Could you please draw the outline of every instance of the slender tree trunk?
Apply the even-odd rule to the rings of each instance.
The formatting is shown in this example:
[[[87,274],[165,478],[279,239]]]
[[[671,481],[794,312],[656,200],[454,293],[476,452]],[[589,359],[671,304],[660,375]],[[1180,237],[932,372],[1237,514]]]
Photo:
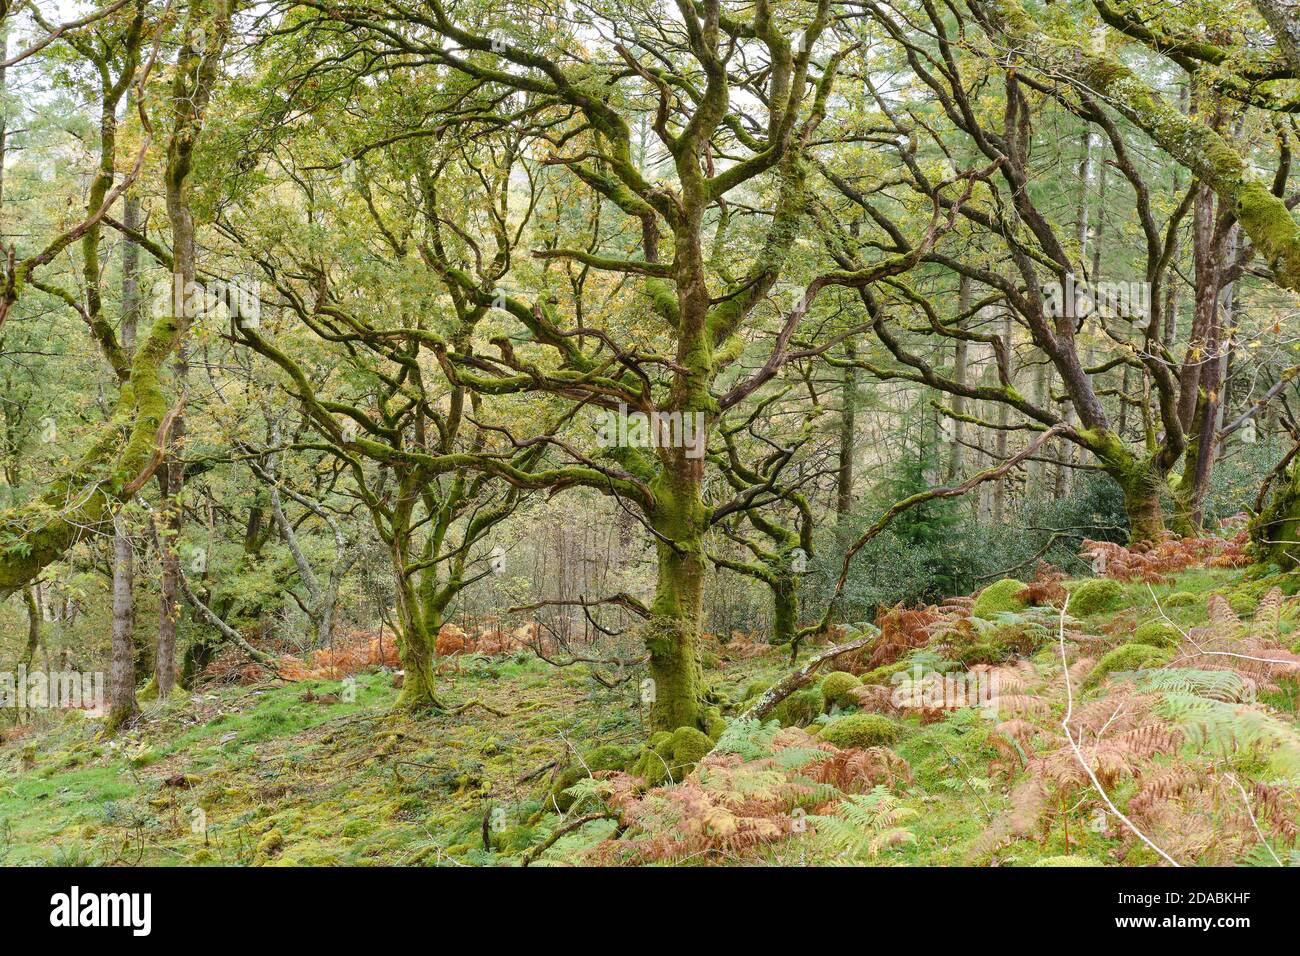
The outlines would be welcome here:
[[[155,682],[159,698],[165,698],[174,686],[176,637],[181,613],[179,578],[181,572],[178,546],[183,524],[183,505],[180,497],[184,484],[184,463],[180,456],[184,446],[186,427],[183,409],[174,419],[167,440],[168,458],[158,472],[162,494],[161,511],[163,531],[162,539],[159,626],[155,654]],[[172,307],[180,333],[173,369],[176,386],[181,395],[186,394],[189,368],[185,336],[188,329],[187,302],[195,286],[196,268],[193,218],[185,198],[177,191],[169,191],[167,204],[172,223],[174,262],[172,281]]]
[[[164,699],[174,688],[176,633],[179,617],[180,566],[176,545],[182,524],[180,495],[184,482],[184,464],[175,454],[183,450],[185,431],[184,406],[187,395],[188,365],[186,339],[191,318],[187,313],[187,300],[194,290],[197,272],[195,223],[190,199],[195,147],[199,140],[208,103],[219,74],[220,58],[229,34],[232,7],[229,0],[217,0],[210,7],[206,4],[191,6],[184,24],[185,37],[172,86],[171,108],[174,118],[164,177],[166,207],[172,238],[171,317],[176,336],[175,385],[180,397],[177,413],[167,436],[167,460],[160,470],[163,526],[161,548],[162,571],[159,630],[155,656],[155,678],[158,696]]]
[[[1087,263],[1091,241],[1090,210],[1091,191],[1094,183],[1094,135],[1090,126],[1085,129],[1082,139],[1082,155],[1079,167],[1079,175],[1082,184],[1076,218],[1076,234],[1080,252],[1080,264]],[[1078,457],[1074,443],[1062,440],[1059,447],[1053,494],[1058,500],[1067,496],[1070,492],[1072,466]],[[1078,420],[1078,411],[1068,397],[1062,401],[1062,417],[1067,425],[1075,425]]]
[[[992,509],[992,518],[995,524],[1000,524],[1005,520],[1008,477],[1004,477],[994,482]],[[997,430],[995,438],[995,450],[1000,463],[1008,457],[1007,446],[1007,431],[1004,427]],[[1009,357],[1013,354],[1013,322],[1009,313],[1004,316],[1003,337],[1006,352]],[[1004,403],[998,403],[997,423],[1002,426],[1009,425],[1009,407]],[[1009,377],[1014,375],[1014,369],[1009,369]]]
[[[126,603],[119,615],[128,621],[133,649],[133,670],[140,677],[142,668],[149,663],[148,648],[139,646],[135,641],[134,572],[132,546],[127,521],[114,521],[114,627],[119,617],[118,600]],[[120,344],[129,361],[135,355],[140,306],[139,283],[139,251],[137,245],[128,238],[124,238],[122,249],[122,317],[120,327]],[[130,192],[123,198],[123,224],[131,231],[139,227],[140,203],[134,192]]]
[[[3,227],[3,214],[4,177],[6,163],[8,124],[8,103],[7,68],[0,66],[0,236],[4,236]],[[8,59],[9,18],[0,20],[0,63]]]
[[[138,709],[135,692],[142,657],[135,641],[134,556],[125,506],[116,513],[113,524],[112,623],[110,674],[111,707],[108,723],[112,730],[134,717]],[[135,354],[140,300],[138,287],[139,259],[137,245],[127,237],[122,245],[122,311],[120,327],[120,345],[129,362]],[[131,231],[139,226],[139,199],[132,191],[123,199],[123,223]]]
[[[841,390],[841,407],[838,458],[836,509],[838,523],[842,526],[852,509],[853,491],[857,389],[856,369],[850,364],[844,368]],[[853,343],[846,343],[845,350],[846,359],[851,363],[856,359],[856,351]]]
[[[36,595],[36,587],[32,586],[24,589],[23,594],[28,620],[28,630],[27,641],[23,659],[24,665],[30,669],[36,652],[41,643],[41,627],[42,619],[41,610]]]
[[[1071,467],[1076,457],[1076,448],[1073,442],[1066,440],[1061,440],[1058,452],[1058,462],[1055,473],[1053,496],[1057,501],[1067,496],[1070,490]],[[1068,396],[1062,400],[1062,417],[1065,423],[1071,427],[1078,423],[1073,403]]]
[[[161,507],[163,534],[162,538],[159,627],[155,652],[155,684],[160,698],[169,695],[174,684],[176,636],[181,612],[179,597],[180,556],[178,544],[182,526],[182,505],[179,496],[183,486],[183,463],[172,455],[160,471],[160,482],[163,492]],[[180,449],[185,429],[183,417],[178,415],[169,434],[168,448],[173,453]],[[178,381],[186,376],[188,365],[183,356],[184,344],[178,346],[178,356],[175,368]]]
[[[1221,331],[1219,380],[1221,384],[1221,393],[1215,430],[1216,436],[1225,424],[1227,411],[1231,408],[1233,397],[1232,378],[1235,349],[1240,289],[1240,283],[1232,282],[1225,290],[1222,300],[1222,318],[1220,324]],[[1236,233],[1233,245],[1234,251],[1239,244],[1240,235]],[[1223,450],[1220,446],[1219,457],[1222,457]]]
[[[1179,410],[1190,438],[1184,458],[1184,467],[1174,495],[1176,506],[1175,530],[1181,535],[1200,534],[1204,521],[1204,505],[1217,452],[1217,430],[1221,412],[1221,384],[1222,361],[1220,300],[1224,257],[1234,244],[1223,242],[1216,233],[1215,195],[1204,187],[1195,198],[1194,221],[1194,253],[1196,299],[1192,338],[1180,376]]]
[[[948,481],[953,481],[962,473],[964,464],[964,422],[954,418],[951,423],[952,439],[946,477]],[[969,352],[967,340],[957,339],[954,348],[954,366],[953,379],[959,385],[964,387],[967,383]],[[959,280],[958,311],[963,317],[970,308],[971,294],[971,286],[969,276],[962,275]],[[951,401],[953,410],[959,415],[965,414],[965,396],[953,395]],[[962,319],[963,327],[966,320]]]
[[[135,690],[136,677],[134,663],[134,610],[132,590],[132,549],[125,515],[120,510],[114,518],[114,550],[113,605],[109,685],[110,707],[105,728],[111,733],[135,718],[138,712]]]

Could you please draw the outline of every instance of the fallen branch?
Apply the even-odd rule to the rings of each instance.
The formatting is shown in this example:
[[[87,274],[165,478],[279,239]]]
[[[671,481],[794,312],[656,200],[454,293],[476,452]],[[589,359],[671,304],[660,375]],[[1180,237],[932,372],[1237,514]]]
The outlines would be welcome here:
[[[580,828],[588,823],[603,819],[615,819],[615,814],[608,811],[602,811],[582,816],[558,828],[549,835],[545,841],[531,848],[523,854],[521,866],[526,867],[544,852],[557,842],[563,836]]]
[[[476,706],[493,714],[500,717],[510,717],[512,712],[506,712],[496,709],[485,703],[480,698],[475,698],[471,700],[447,711],[451,715],[458,715]]]
[[[282,677],[274,657],[256,649],[235,629],[231,627],[194,594],[183,571],[178,576],[183,596],[205,621],[221,633],[223,637],[235,644],[256,663],[271,670],[277,677]]]
[[[565,606],[577,606],[585,609],[605,604],[618,606],[647,619],[650,615],[650,609],[642,602],[624,591],[604,598],[589,600],[584,598],[576,599],[559,599],[545,600],[526,605],[508,608],[508,613],[517,613],[536,610],[546,607]]]
[[[754,703],[744,712],[743,716],[763,719],[785,698],[811,681],[816,670],[823,664],[844,654],[863,649],[876,640],[877,635],[873,634],[849,643],[831,648],[813,657],[804,665],[793,672],[757,698]]]

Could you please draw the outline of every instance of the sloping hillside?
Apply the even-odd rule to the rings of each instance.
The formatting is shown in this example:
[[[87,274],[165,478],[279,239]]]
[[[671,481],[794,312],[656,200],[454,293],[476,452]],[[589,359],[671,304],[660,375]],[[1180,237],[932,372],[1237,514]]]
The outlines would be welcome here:
[[[443,660],[444,713],[415,718],[392,710],[400,677],[386,668],[369,668],[344,680],[262,681],[153,702],[133,730],[105,739],[95,718],[47,711],[8,733],[0,755],[0,861],[7,863],[287,865],[308,864],[726,863],[749,859],[788,863],[1072,865],[1189,864],[1298,863],[1300,731],[1296,715],[1300,601],[1286,594],[1297,582],[1236,569],[1196,566],[1164,573],[1112,546],[1109,569],[1133,580],[998,582],[972,600],[882,614],[876,639],[782,701],[766,723],[741,716],[751,700],[790,670],[787,653],[745,642],[716,645],[706,662],[719,717],[712,736],[688,729],[646,740],[637,680],[597,680],[586,664],[556,669],[523,650],[493,658],[469,652]]]

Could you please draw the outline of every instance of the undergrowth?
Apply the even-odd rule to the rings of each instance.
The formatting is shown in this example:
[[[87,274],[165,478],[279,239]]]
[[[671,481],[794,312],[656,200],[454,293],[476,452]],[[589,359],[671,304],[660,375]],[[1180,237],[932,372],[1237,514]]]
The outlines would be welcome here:
[[[777,709],[793,725],[741,716],[757,693],[789,672],[786,654],[744,637],[707,647],[709,696],[727,724],[708,738],[662,785],[650,787],[636,768],[651,766],[636,671],[614,681],[584,663],[557,669],[517,646],[492,657],[469,647],[441,677],[448,712],[412,716],[391,710],[398,690],[384,653],[358,661],[353,683],[317,678],[334,660],[303,665],[304,680],[209,688],[147,706],[138,724],[114,739],[103,738],[96,719],[73,713],[10,730],[0,748],[0,862],[8,864],[136,864],[715,865],[745,862],[839,865],[1073,865],[1296,864],[1300,819],[1300,726],[1297,722],[1296,588],[1273,571],[1235,568],[1234,546],[1201,543],[1139,554],[1103,547],[1121,598],[1077,615],[1059,610],[1080,585],[1045,567],[1014,589],[1006,609],[968,599],[889,609],[844,635],[878,634],[867,650],[838,659],[814,710]]]

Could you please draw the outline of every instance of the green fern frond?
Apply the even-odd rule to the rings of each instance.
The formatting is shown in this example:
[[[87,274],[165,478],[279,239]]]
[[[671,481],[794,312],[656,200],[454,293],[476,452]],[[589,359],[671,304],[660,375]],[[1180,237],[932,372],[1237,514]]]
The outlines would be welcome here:
[[[774,759],[777,765],[786,770],[798,770],[817,760],[826,758],[827,752],[818,748],[808,747],[789,747],[777,752]]]
[[[1214,700],[1189,694],[1167,693],[1157,708],[1158,713],[1181,726],[1191,746],[1225,755],[1252,752],[1267,760],[1268,769],[1279,778],[1300,779],[1300,734],[1295,727],[1251,706]]]
[[[1188,668],[1163,668],[1136,672],[1135,681],[1139,689],[1143,691],[1191,695],[1227,702],[1244,702],[1250,700],[1254,690],[1252,684],[1235,672],[1226,670],[1204,670]]]
[[[702,790],[728,803],[749,800],[772,800],[779,796],[787,778],[781,771],[774,769],[758,769],[750,767],[727,769],[704,767],[697,772]]]
[[[915,842],[916,836],[906,823],[918,815],[915,809],[902,805],[897,797],[880,785],[867,794],[846,796],[840,803],[834,815],[817,815],[808,818],[816,830],[816,839],[830,850],[847,855],[854,859],[875,858],[886,848],[905,842]]]
[[[771,756],[773,752],[772,744],[780,729],[779,721],[773,720],[765,723],[756,718],[741,717],[730,722],[714,747],[713,752],[719,754],[736,754],[746,761],[755,760]]]

